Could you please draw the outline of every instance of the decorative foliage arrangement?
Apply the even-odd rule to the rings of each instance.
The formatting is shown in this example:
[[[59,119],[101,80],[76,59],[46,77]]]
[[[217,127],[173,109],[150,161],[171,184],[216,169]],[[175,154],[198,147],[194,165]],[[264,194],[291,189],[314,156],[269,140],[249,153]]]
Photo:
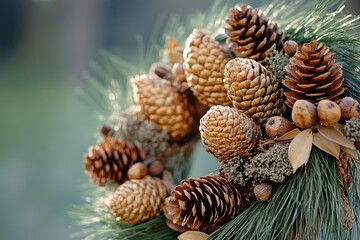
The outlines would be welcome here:
[[[72,212],[78,219],[84,230],[73,235],[85,239],[254,239],[358,239],[360,235],[360,162],[359,158],[360,140],[360,40],[358,33],[360,17],[343,14],[344,3],[336,0],[305,1],[297,0],[287,3],[281,0],[274,0],[271,4],[257,8],[241,3],[216,1],[208,12],[195,17],[187,26],[169,27],[162,63],[154,57],[147,66],[149,72],[135,71],[125,62],[110,56],[110,60],[121,64],[126,70],[125,81],[111,84],[132,92],[133,103],[121,107],[116,97],[120,95],[119,88],[112,88],[109,95],[113,108],[111,124],[101,126],[102,139],[85,154],[84,169],[90,180],[99,187],[86,195],[86,203]],[[217,172],[197,178],[186,179],[187,160],[199,138],[204,149],[218,159],[221,165]]]

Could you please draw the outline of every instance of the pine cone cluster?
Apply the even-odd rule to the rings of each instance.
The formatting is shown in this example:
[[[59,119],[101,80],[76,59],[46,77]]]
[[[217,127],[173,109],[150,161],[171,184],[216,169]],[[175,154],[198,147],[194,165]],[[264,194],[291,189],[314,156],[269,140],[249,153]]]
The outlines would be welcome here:
[[[335,58],[328,47],[326,47],[322,44],[312,40],[312,42],[303,44],[291,59],[290,64],[285,67],[286,76],[283,85],[287,87],[289,91],[284,92],[286,98],[285,102],[287,106],[292,107],[296,100],[303,99],[313,103],[317,103],[321,100],[326,99],[339,103],[345,90],[344,86],[342,84],[344,80],[342,74],[342,70],[341,65],[335,62]]]
[[[265,62],[266,57],[271,56],[275,50],[281,50],[284,36],[283,32],[280,31],[277,25],[270,20],[266,19],[261,11],[257,9],[254,9],[250,6],[242,5],[231,8],[226,19],[227,26],[225,27],[225,31],[228,36],[227,43],[230,49],[234,52],[237,57],[253,59],[262,64]]]
[[[226,63],[230,60],[224,48],[220,45],[210,33],[201,29],[194,29],[192,33],[188,38],[185,45],[184,54],[184,68],[187,80],[192,91],[199,101],[207,106],[220,105],[230,105],[231,103],[227,95],[227,91],[224,87],[223,78],[223,73]]]
[[[200,133],[205,150],[213,154],[220,162],[225,162],[234,157],[239,156],[247,156],[252,155],[262,135],[260,127],[256,125],[253,121],[237,109],[226,106],[212,106],[200,121]]]
[[[167,131],[171,140],[176,141],[180,140],[193,130],[195,124],[193,112],[193,109],[186,95],[179,93],[176,88],[173,87],[169,81],[159,78],[152,78],[145,75],[137,76],[131,79],[133,86],[134,97],[135,103],[139,105],[142,113],[146,119],[155,122],[160,129]]]
[[[171,196],[165,200],[164,212],[167,219],[168,226],[177,231],[183,232],[189,230],[196,230],[204,232],[210,232],[216,229],[239,214],[243,207],[243,201],[238,190],[225,179],[219,176],[207,176],[194,179],[183,180],[181,184],[174,189]]]
[[[127,172],[130,167],[137,162],[141,162],[145,160],[145,155],[142,149],[133,144],[126,140],[114,139],[109,136],[105,138],[104,142],[99,143],[95,146],[90,147],[88,152],[85,156],[84,168],[86,173],[89,177],[92,182],[100,186],[104,186],[107,182],[111,181],[115,183],[123,183],[128,179]]]
[[[235,58],[228,62],[225,68],[225,75],[224,82],[230,98],[234,107],[238,108],[242,112],[255,121],[258,125],[263,125],[269,117],[281,115],[285,110],[285,106],[282,98],[283,90],[280,83],[273,74],[263,66],[254,60],[241,58]]]
[[[168,195],[168,190],[166,185],[161,179],[154,177],[146,176],[145,178],[137,180],[130,180],[121,185],[113,192],[109,195],[105,201],[106,205],[115,216],[117,220],[130,224],[137,224],[151,219],[160,215],[162,211],[162,207],[164,200]]]

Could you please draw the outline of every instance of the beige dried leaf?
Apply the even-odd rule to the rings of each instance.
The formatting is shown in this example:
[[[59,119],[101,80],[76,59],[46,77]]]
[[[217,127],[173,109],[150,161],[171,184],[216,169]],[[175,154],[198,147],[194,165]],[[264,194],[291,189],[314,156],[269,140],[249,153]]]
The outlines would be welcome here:
[[[203,240],[207,239],[209,235],[205,233],[198,231],[187,231],[178,236],[178,240]]]
[[[281,136],[281,137],[275,139],[275,141],[284,141],[292,139],[296,137],[301,131],[297,128],[295,128]]]
[[[348,154],[352,159],[358,162],[359,162],[360,158],[359,160],[359,155],[357,150],[351,149],[341,146],[341,148],[340,146],[341,150]]]
[[[333,156],[337,159],[339,159],[340,151],[340,145],[324,137],[324,136],[317,132],[317,133],[314,134],[313,143],[314,145],[323,151]]]
[[[290,162],[293,168],[293,172],[295,173],[298,168],[307,163],[311,152],[313,140],[313,134],[311,130],[312,129],[305,129],[305,130],[298,134],[290,143],[288,153]]]
[[[320,128],[319,126],[318,132],[323,136],[329,140],[340,145],[349,149],[356,150],[356,149],[353,143],[344,135],[342,131],[341,131],[336,127],[327,127],[321,126]]]

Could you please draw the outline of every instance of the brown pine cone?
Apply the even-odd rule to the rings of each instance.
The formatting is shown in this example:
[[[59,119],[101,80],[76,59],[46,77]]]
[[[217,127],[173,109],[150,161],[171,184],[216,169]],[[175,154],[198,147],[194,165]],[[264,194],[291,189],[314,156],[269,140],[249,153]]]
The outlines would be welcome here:
[[[235,58],[228,62],[225,68],[225,76],[224,80],[226,89],[234,107],[238,108],[242,112],[252,119],[259,125],[263,125],[269,117],[281,115],[285,110],[285,106],[282,98],[283,90],[280,83],[273,74],[255,60],[240,58]]]
[[[224,87],[223,78],[223,73],[225,66],[229,59],[227,53],[209,32],[201,29],[194,29],[192,33],[188,38],[185,45],[184,54],[184,68],[187,80],[191,89],[200,102],[208,106],[219,105],[230,105],[231,103],[227,95],[227,91]]]
[[[290,64],[285,67],[285,72],[286,76],[283,84],[289,89],[283,94],[287,97],[285,102],[291,109],[296,100],[302,99],[307,100],[315,104],[324,99],[328,99],[338,103],[341,101],[345,89],[343,85],[343,78],[341,65],[335,62],[335,58],[328,47],[326,47],[322,44],[312,40],[312,42],[303,44],[291,59]]]
[[[166,185],[161,179],[154,177],[146,176],[145,178],[137,180],[130,180],[121,185],[112,193],[108,196],[105,202],[110,211],[115,215],[117,220],[130,224],[137,224],[154,218],[160,215],[162,211],[163,202],[168,195],[168,190]]]
[[[195,124],[193,107],[191,106],[186,94],[180,94],[175,87],[172,86],[171,82],[163,79],[152,78],[146,75],[139,76],[136,76],[130,80],[133,84],[134,98],[135,103],[139,105],[142,113],[146,119],[154,122],[161,130],[165,130],[169,133],[170,140],[176,141],[180,140],[193,130]]]
[[[107,182],[111,181],[115,183],[122,183],[128,179],[127,172],[130,167],[137,162],[141,162],[145,160],[145,155],[142,149],[128,141],[119,139],[114,139],[109,136],[108,135],[103,142],[89,148],[89,152],[85,155],[84,168],[86,173],[89,177],[92,182],[100,186],[104,186]]]
[[[243,201],[239,191],[231,184],[226,179],[219,176],[206,176],[194,179],[183,180],[181,184],[174,189],[171,196],[165,200],[164,212],[167,219],[167,223],[169,227],[177,231],[183,232],[189,230],[196,230],[209,233],[216,229],[239,214],[243,208]]]
[[[200,121],[200,133],[205,150],[212,154],[221,162],[226,162],[232,158],[239,156],[244,156],[244,157],[252,155],[262,135],[260,127],[255,124],[252,120],[238,110],[238,109],[220,105],[211,107],[207,113],[203,117]]]
[[[275,50],[281,50],[284,36],[283,32],[279,30],[278,26],[271,21],[265,18],[262,12],[258,9],[254,9],[250,6],[244,5],[231,8],[226,19],[227,26],[225,27],[225,31],[228,36],[227,43],[237,57],[248,58],[255,60],[263,64],[266,57],[272,56]]]

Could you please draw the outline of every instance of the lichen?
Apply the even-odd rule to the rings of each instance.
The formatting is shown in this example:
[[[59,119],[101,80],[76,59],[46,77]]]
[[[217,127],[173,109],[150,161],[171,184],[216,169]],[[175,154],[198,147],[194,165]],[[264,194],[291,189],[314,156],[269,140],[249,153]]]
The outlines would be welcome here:
[[[353,142],[360,141],[360,117],[356,117],[358,118],[353,118],[349,120],[346,121],[344,128],[345,133],[348,138]]]
[[[269,68],[279,81],[282,81],[285,77],[285,66],[289,64],[290,63],[288,55],[278,51],[274,51],[274,55],[270,57],[267,57],[266,60],[268,62],[269,66]]]
[[[288,150],[289,144],[276,144],[270,148],[266,152],[260,153],[246,160],[236,157],[223,164],[220,169],[220,172],[231,182],[238,185],[243,186],[249,184],[255,184],[260,183],[266,181],[270,181],[278,183],[284,181],[284,179],[292,174],[292,168],[288,156]]]

